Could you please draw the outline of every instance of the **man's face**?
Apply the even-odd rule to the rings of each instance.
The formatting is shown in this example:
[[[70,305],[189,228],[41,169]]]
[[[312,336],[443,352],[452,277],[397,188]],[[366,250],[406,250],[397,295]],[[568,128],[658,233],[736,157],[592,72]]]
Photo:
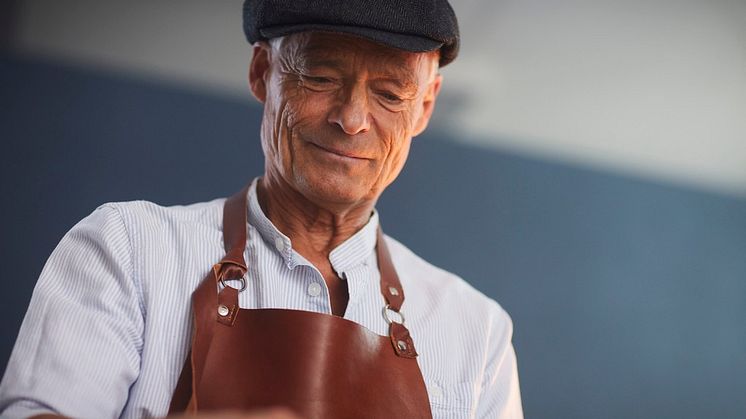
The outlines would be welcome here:
[[[267,175],[276,177],[322,208],[343,208],[366,202],[373,202],[401,171],[407,157],[412,137],[424,130],[431,115],[440,85],[436,53],[412,53],[386,47],[357,37],[318,32],[305,32],[274,40],[272,44],[260,43],[255,46],[250,75],[252,92],[264,105],[262,144],[265,155]]]

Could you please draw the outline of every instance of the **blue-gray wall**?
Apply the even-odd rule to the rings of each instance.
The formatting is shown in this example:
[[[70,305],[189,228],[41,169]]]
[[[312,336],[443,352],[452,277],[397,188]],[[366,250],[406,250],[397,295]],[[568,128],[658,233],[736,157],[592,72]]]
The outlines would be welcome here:
[[[460,145],[448,140],[459,133],[429,132],[415,140],[407,168],[382,198],[379,208],[386,231],[429,260],[460,275],[502,304],[513,316],[525,412],[528,418],[746,418],[746,223],[746,200],[706,193]],[[186,203],[228,195],[262,171],[262,158],[257,135],[261,109],[252,104],[212,97],[142,81],[114,77],[5,54],[0,55],[0,134],[2,150],[0,157],[0,276],[0,374],[4,368],[38,274],[47,257],[66,230],[104,201],[146,199],[165,204]]]

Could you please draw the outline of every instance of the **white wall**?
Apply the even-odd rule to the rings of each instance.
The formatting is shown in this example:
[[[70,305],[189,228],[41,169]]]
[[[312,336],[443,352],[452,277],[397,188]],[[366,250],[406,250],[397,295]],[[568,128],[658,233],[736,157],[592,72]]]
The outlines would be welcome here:
[[[456,137],[490,147],[510,150],[746,196],[746,0],[628,0],[622,1],[452,0],[462,26],[463,52],[455,63],[445,68],[444,112],[438,114],[439,126],[462,129],[466,135]],[[24,0],[16,40],[19,50],[85,65],[182,84],[211,92],[248,98],[245,77],[249,53],[241,28],[241,1],[178,1]]]
[[[464,24],[464,54],[450,75],[458,91],[467,93],[466,107],[456,119],[472,132],[480,133],[486,143],[665,178],[746,195],[746,0],[693,1],[689,0],[565,0],[560,2],[529,0],[459,0],[456,6]]]

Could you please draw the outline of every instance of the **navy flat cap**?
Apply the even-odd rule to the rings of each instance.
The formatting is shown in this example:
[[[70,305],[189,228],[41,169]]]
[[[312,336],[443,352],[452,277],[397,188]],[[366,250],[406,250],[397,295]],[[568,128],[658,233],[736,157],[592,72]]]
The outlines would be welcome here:
[[[385,45],[412,52],[423,52],[440,50],[440,67],[444,66],[456,58],[459,48],[459,33],[457,20],[454,12],[447,0],[245,0],[243,8],[243,27],[247,40],[252,43],[303,31],[321,31],[343,33],[360,36]]]

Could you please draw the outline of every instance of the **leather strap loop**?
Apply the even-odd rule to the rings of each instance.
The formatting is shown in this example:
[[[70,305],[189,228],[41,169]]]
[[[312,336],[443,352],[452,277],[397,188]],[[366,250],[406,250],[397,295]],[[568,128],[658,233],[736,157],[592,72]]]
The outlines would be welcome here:
[[[224,287],[218,294],[218,303],[215,316],[218,322],[227,326],[234,326],[239,307],[238,304],[238,298],[239,290],[232,287]]]
[[[408,329],[401,323],[392,322],[389,326],[389,336],[394,349],[398,356],[406,358],[416,358],[418,355],[415,348],[413,340]]]

